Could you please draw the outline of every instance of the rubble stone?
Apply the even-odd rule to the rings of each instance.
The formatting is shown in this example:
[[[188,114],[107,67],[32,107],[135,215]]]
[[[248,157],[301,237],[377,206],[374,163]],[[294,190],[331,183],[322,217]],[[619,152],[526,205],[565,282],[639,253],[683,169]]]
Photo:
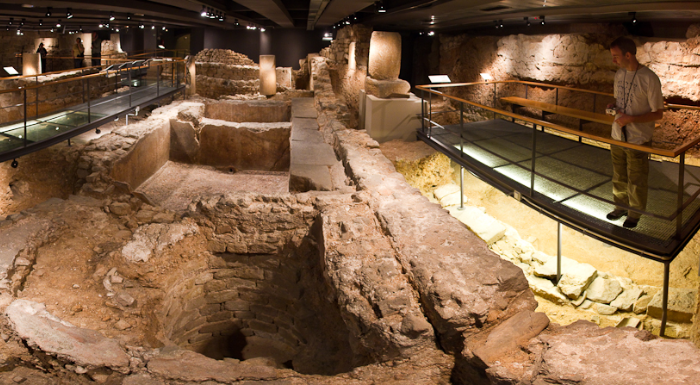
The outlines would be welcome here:
[[[595,302],[607,304],[611,302],[622,292],[622,288],[619,282],[614,279],[607,279],[600,277],[596,277],[591,283],[586,290],[588,299]]]
[[[697,290],[693,289],[669,288],[667,313],[669,321],[684,322],[691,322],[696,309]],[[647,314],[652,317],[659,319],[662,317],[662,304],[663,294],[661,290],[652,299],[647,308]]]

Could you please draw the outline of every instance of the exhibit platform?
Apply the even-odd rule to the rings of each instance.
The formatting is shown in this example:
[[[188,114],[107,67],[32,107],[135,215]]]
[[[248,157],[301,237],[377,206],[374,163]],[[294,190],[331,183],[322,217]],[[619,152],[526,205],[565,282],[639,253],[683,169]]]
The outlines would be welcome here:
[[[161,76],[160,64],[153,65],[141,63],[137,66],[130,66],[125,63],[110,71],[111,67],[99,73],[82,76],[11,90],[3,90],[2,95],[11,100],[20,100],[20,103],[2,106],[3,119],[18,115],[22,118],[11,121],[0,121],[0,162],[14,159],[56,144],[134,112],[137,109],[156,103],[165,98],[171,97],[185,89],[184,78],[184,64],[177,75]],[[90,89],[91,79],[93,85],[102,80],[100,89]],[[80,103],[66,103],[62,100],[76,100]],[[34,101],[27,102],[28,95],[33,97]],[[175,64],[171,64],[175,71],[179,71]],[[47,110],[51,112],[41,114],[37,112]],[[52,98],[44,97],[52,94]],[[53,108],[57,105],[63,107]]]

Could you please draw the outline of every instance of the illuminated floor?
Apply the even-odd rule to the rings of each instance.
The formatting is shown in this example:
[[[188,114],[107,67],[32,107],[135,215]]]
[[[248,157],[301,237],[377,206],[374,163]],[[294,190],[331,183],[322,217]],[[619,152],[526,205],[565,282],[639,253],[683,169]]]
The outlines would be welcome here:
[[[177,88],[162,86],[158,87],[154,84],[149,86],[132,88],[131,95],[127,92],[112,95],[91,101],[88,115],[88,103],[76,105],[61,111],[26,121],[26,130],[24,121],[15,122],[0,126],[0,154],[4,153],[47,140],[69,132],[78,130],[83,127],[102,118],[119,114],[126,112],[133,106],[141,105],[151,100],[175,90]]]
[[[642,217],[637,227],[631,230],[621,227],[624,220],[610,221],[604,217],[612,208],[612,166],[608,150],[539,131],[535,134],[535,166],[534,190],[531,192],[533,129],[505,120],[498,119],[487,121],[448,126],[443,129],[433,127],[431,138],[421,138],[473,171],[507,192],[519,191],[528,202],[601,237],[621,242],[628,247],[648,252],[665,259],[674,257],[688,238],[695,234],[700,204],[700,199],[692,199],[683,211],[683,222],[681,232],[677,236],[677,224],[674,218],[677,209],[678,187],[678,163],[650,161],[649,192],[647,214]],[[700,167],[685,166],[683,202],[687,201],[700,189]],[[464,151],[460,157],[460,147]]]

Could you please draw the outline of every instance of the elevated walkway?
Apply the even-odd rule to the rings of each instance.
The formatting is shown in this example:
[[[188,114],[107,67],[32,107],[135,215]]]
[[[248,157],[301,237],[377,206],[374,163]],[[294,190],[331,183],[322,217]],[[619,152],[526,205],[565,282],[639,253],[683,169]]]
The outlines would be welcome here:
[[[560,223],[614,246],[664,264],[663,312],[661,330],[663,336],[666,323],[669,274],[669,265],[700,228],[700,167],[685,165],[685,152],[700,143],[700,137],[682,143],[657,143],[652,147],[630,144],[582,130],[581,121],[610,124],[613,119],[601,113],[608,101],[613,101],[611,94],[529,82],[504,81],[500,82],[451,84],[418,86],[423,91],[422,128],[416,133],[419,138],[483,180]],[[612,164],[609,149],[610,144],[650,153],[649,193],[648,204],[637,227],[630,229],[622,227],[623,219],[609,221],[605,215],[614,209],[612,190]],[[556,104],[527,99],[528,87],[556,88]],[[545,111],[579,119],[578,129],[545,121]],[[505,105],[525,106],[543,111],[541,120],[506,110]],[[585,94],[574,98],[576,106],[559,106],[559,89]],[[451,109],[433,112],[432,99],[436,97],[450,99]],[[457,94],[490,99],[491,106],[455,96]],[[679,105],[667,105],[668,109],[698,109]],[[508,92],[512,95],[498,95],[499,85],[502,93]],[[561,276],[559,267],[556,281]],[[588,109],[579,108],[584,103]]]
[[[184,63],[174,61],[154,63],[141,61],[133,66],[134,62],[111,67],[98,73],[37,84],[21,88],[0,91],[5,100],[20,102],[2,105],[0,117],[0,162],[14,159],[59,143],[128,114],[139,108],[156,103],[185,89]],[[165,65],[170,72],[168,76],[162,76]],[[18,115],[22,118],[6,121],[10,118]]]

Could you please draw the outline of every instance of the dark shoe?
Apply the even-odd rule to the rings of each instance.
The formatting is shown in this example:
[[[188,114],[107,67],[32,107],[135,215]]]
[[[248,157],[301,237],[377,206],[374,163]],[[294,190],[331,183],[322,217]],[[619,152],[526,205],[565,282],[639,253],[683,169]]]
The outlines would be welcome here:
[[[616,209],[608,213],[606,217],[607,219],[612,221],[617,220],[628,214],[627,210]]]
[[[623,227],[628,228],[634,228],[638,225],[639,219],[640,218],[633,218],[629,217],[624,221],[623,226]]]

